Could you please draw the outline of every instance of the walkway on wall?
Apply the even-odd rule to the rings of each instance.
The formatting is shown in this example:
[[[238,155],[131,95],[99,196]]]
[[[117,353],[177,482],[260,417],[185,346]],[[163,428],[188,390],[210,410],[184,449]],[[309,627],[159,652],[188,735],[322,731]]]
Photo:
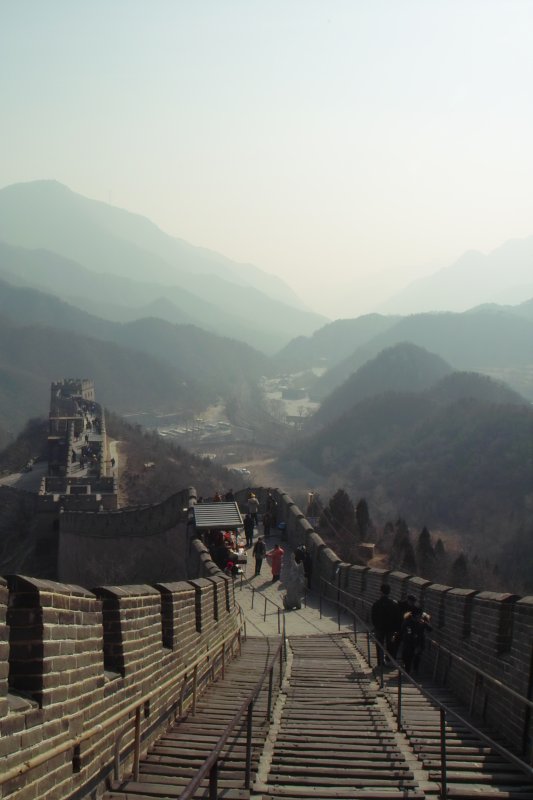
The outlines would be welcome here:
[[[248,577],[235,585],[237,600],[245,612],[247,633],[242,655],[227,668],[225,678],[209,688],[195,712],[173,726],[150,750],[141,764],[138,781],[127,780],[106,795],[106,800],[150,800],[180,797],[187,783],[205,759],[240,701],[257,679],[280,633],[287,632],[285,677],[272,712],[271,725],[264,721],[268,692],[264,686],[254,712],[250,790],[245,789],[246,747],[246,717],[241,720],[238,731],[226,744],[219,767],[218,797],[293,800],[329,800],[333,798],[363,800],[417,800],[447,797],[456,800],[533,800],[533,777],[527,775],[468,727],[465,712],[447,691],[424,680],[421,684],[433,692],[438,701],[465,718],[465,722],[447,714],[444,725],[446,737],[446,777],[443,781],[441,740],[442,710],[413,685],[403,683],[400,718],[398,722],[398,671],[385,669],[382,686],[373,648],[361,632],[354,642],[352,618],[347,615],[339,617],[333,605],[324,604],[321,613],[317,596],[307,597],[307,607],[285,613],[279,610],[282,594],[266,573],[255,579],[248,564]],[[205,779],[194,797],[209,797],[208,783]]]
[[[249,639],[242,646],[242,655],[226,667],[224,678],[210,686],[198,703],[196,710],[175,723],[158,739],[141,762],[138,780],[126,780],[119,783],[103,797],[107,800],[153,800],[157,798],[178,798],[211,752],[224,729],[231,720],[246,694],[252,689],[279,643],[266,637]],[[218,764],[218,796],[234,800],[251,796],[249,791],[243,790],[246,755],[247,719],[245,714],[228,739]],[[267,679],[254,705],[251,759],[251,777],[254,778],[269,729],[267,715],[269,684]],[[279,666],[274,671],[272,690],[274,703],[279,689]],[[195,796],[205,796],[208,791],[208,778]]]

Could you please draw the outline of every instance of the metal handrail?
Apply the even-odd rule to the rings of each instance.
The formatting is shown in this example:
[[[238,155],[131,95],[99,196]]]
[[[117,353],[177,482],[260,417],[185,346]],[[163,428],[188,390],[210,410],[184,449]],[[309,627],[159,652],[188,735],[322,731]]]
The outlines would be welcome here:
[[[533,779],[533,767],[525,762],[502,745],[495,741],[489,736],[448,706],[436,698],[429,690],[418,683],[408,674],[377,639],[370,630],[366,622],[359,616],[355,610],[341,603],[339,594],[344,593],[355,599],[360,599],[321,577],[320,586],[320,601],[322,597],[322,588],[324,584],[335,589],[338,595],[337,601],[328,597],[328,601],[336,603],[361,623],[366,630],[368,658],[370,664],[370,641],[381,651],[380,665],[381,669],[380,683],[383,688],[383,666],[385,654],[398,671],[398,698],[396,711],[391,707],[392,713],[396,716],[398,731],[402,731],[402,684],[406,680],[416,688],[421,694],[427,698],[439,709],[440,715],[441,784],[440,799],[447,800],[447,788],[446,717],[452,717],[472,731],[531,778]]]
[[[79,735],[66,741],[52,749],[32,758],[0,775],[0,786],[11,780],[20,776],[45,763],[56,756],[80,746],[84,742],[114,726],[125,716],[135,712],[135,749],[134,760],[138,765],[140,742],[140,709],[148,703],[152,698],[168,688],[183,677],[186,682],[191,673],[195,682],[194,695],[197,689],[198,666],[203,662],[208,661],[212,658],[214,650],[211,648],[185,667],[158,686],[109,717],[102,723],[96,725]],[[231,641],[233,645],[236,639],[240,642],[241,632],[240,628],[219,640],[216,646],[225,650],[226,644]],[[183,699],[184,685],[183,683],[180,694],[180,703]],[[125,731],[120,734],[119,740],[123,738]],[[193,707],[197,697],[193,696]]]
[[[526,706],[533,710],[533,701],[518,692],[480,668],[467,659],[459,655],[442,644],[432,637],[427,636],[426,639],[431,645],[443,651],[448,655],[470,669],[485,680],[491,682],[500,689],[502,689],[515,699],[519,700]],[[360,603],[366,607],[372,607],[372,602],[355,595],[322,578],[322,580],[333,588]]]
[[[252,600],[251,607],[253,610],[255,595],[256,593],[262,597],[265,601],[263,617],[263,621],[266,621],[266,611],[267,603],[274,605],[277,611],[278,634],[282,635],[282,639],[284,646],[284,660],[287,661],[287,646],[286,623],[286,609],[280,606],[274,601],[269,598],[258,589],[250,584],[250,580],[246,579],[244,585],[252,591]],[[245,616],[243,610],[239,607],[242,616]],[[281,624],[281,618],[283,621]],[[307,595],[305,597],[306,600]]]
[[[233,717],[227,724],[210,754],[198,770],[180,796],[180,800],[189,800],[194,794],[209,771],[209,797],[216,799],[218,795],[218,762],[221,751],[236,725],[246,713],[247,717],[247,731],[245,777],[245,789],[249,789],[251,781],[251,760],[252,726],[254,703],[263,686],[266,676],[269,675],[269,686],[266,719],[271,720],[272,708],[273,674],[275,665],[279,658],[279,683],[281,687],[283,676],[283,640],[281,640],[257,683],[242,702]]]

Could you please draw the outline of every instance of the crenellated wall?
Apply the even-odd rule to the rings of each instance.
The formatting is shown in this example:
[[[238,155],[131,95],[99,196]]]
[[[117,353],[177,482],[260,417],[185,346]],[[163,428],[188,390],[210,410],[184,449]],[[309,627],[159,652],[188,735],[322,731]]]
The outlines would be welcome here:
[[[336,587],[323,586],[324,594],[334,600],[339,596],[337,587],[346,592],[342,597],[345,604],[353,607],[362,618],[370,624],[370,606],[380,595],[380,586],[384,581],[391,586],[391,597],[397,600],[404,599],[409,594],[415,595],[420,605],[431,614],[433,631],[430,636],[436,644],[427,646],[424,656],[426,668],[449,686],[476,715],[490,724],[519,752],[531,759],[533,752],[533,723],[531,714],[519,699],[515,699],[496,684],[480,675],[462,659],[523,696],[533,699],[533,598],[456,588],[431,583],[421,578],[394,571],[388,571],[343,563],[312,528],[288,494],[276,490],[275,495],[278,505],[278,518],[286,523],[286,536],[292,549],[304,543],[312,556],[312,587],[319,591],[322,577]],[[447,650],[460,657],[450,657]],[[358,598],[353,602],[348,595]]]
[[[230,659],[238,646],[238,621],[232,580],[212,568],[198,552],[197,563],[208,576],[189,581],[132,586],[100,586],[91,591],[78,587],[16,575],[0,580],[0,796],[16,800],[55,799],[98,795],[111,776],[115,740],[122,734],[128,769],[131,765],[135,712],[132,708],[120,718],[120,712],[149,695],[148,701],[142,704],[140,719],[143,750],[166,726],[184,702],[190,702],[194,678],[193,661],[207,654],[195,678],[201,688],[210,677],[213,665],[221,663],[224,640],[224,657]],[[41,754],[55,752],[52,758],[39,764]],[[26,770],[27,763],[38,763],[32,770]],[[189,668],[186,680],[180,673]]]
[[[143,583],[122,585],[96,579],[90,592],[71,581],[59,583],[16,575],[0,580],[0,797],[23,800],[48,797],[61,800],[95,796],[111,776],[114,742],[123,733],[124,761],[131,767],[135,702],[149,695],[139,714],[144,748],[160,733],[192,690],[194,660],[208,654],[211,659],[199,676],[200,683],[207,679],[215,656],[222,657],[221,643],[238,633],[239,622],[232,581],[215,567],[206,548],[187,531],[189,505],[194,502],[194,491],[184,490],[158,505],[108,514],[64,514],[70,554],[66,565],[77,565],[72,555],[77,549],[86,561],[98,550],[100,563],[132,559],[130,567],[143,557]],[[334,600],[340,594],[366,621],[384,580],[397,600],[413,593],[432,616],[433,637],[438,644],[526,696],[532,693],[533,599],[441,586],[404,573],[344,564],[317,534],[288,494],[277,491],[278,519],[285,523],[288,548],[306,544],[312,558],[312,586],[319,590],[322,577],[334,586],[323,589]],[[531,756],[532,721],[523,704],[486,679],[480,679],[470,666],[432,645],[425,654],[426,665],[519,751]],[[158,543],[158,563],[173,559],[172,547],[186,570],[187,580],[166,580],[159,565],[156,579],[145,576],[156,563],[156,549],[147,557],[146,541]],[[183,533],[173,538],[178,517]],[[53,751],[53,757],[40,763],[40,755]],[[187,669],[187,682],[175,678]],[[264,503],[266,491],[255,491]],[[171,538],[160,539],[167,530]]]
[[[60,514],[59,529],[58,573],[60,581],[91,586],[100,583],[135,583],[141,581],[159,582],[184,579],[193,574],[188,569],[186,555],[189,547],[189,508],[195,501],[195,490],[187,489],[173,495],[161,503],[134,508],[111,511],[87,512],[66,510]]]

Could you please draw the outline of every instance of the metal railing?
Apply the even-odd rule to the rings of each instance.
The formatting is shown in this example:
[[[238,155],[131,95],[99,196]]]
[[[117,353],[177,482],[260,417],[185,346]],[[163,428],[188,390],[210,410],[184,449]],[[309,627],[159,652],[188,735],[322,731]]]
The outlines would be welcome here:
[[[114,747],[114,780],[120,780],[120,759],[122,738],[131,730],[132,720],[134,725],[133,742],[133,779],[138,780],[142,735],[141,727],[142,709],[146,713],[152,699],[181,681],[177,701],[167,703],[167,713],[177,703],[179,717],[183,714],[185,706],[191,704],[194,713],[200,688],[209,674],[214,681],[218,663],[220,675],[224,676],[227,655],[229,650],[233,651],[236,641],[240,653],[241,645],[241,628],[221,639],[210,649],[155,688],[130,703],[119,711],[106,718],[104,722],[95,725],[78,736],[68,740],[47,751],[25,761],[0,775],[0,786],[46,763],[51,759],[70,750],[76,752],[83,743],[98,735],[105,734],[108,730],[117,726],[126,715],[135,714],[128,722],[129,726],[116,735]],[[205,670],[199,668],[204,664],[208,664]]]
[[[225,727],[209,756],[180,795],[180,800],[189,800],[195,793],[204,779],[209,775],[209,794],[210,800],[216,800],[218,796],[218,763],[221,752],[232,732],[242,718],[246,715],[246,752],[244,786],[246,790],[250,789],[251,777],[253,718],[254,705],[268,674],[269,679],[266,718],[270,722],[272,714],[272,706],[274,669],[279,660],[279,686],[281,687],[284,673],[283,640],[281,640],[274,653],[269,660],[262,675],[248,695],[243,701],[230,721]]]
[[[526,707],[533,710],[533,701],[518,692],[500,680],[491,675],[467,659],[448,648],[439,642],[434,638],[426,635],[425,639],[429,644],[431,648],[435,648],[437,652],[434,665],[432,670],[434,679],[436,678],[439,664],[439,653],[442,652],[446,654],[448,658],[461,664],[472,671],[475,675],[492,684],[500,690],[505,692],[511,697],[519,701]],[[360,604],[367,610],[371,609],[372,602],[354,595],[339,587],[335,584],[329,583],[329,585],[342,594]],[[470,703],[470,711],[472,711],[474,704],[476,688],[475,682]]]
[[[427,689],[413,679],[390,654],[382,643],[378,641],[366,623],[353,608],[341,601],[341,594],[361,603],[361,599],[323,578],[320,579],[320,612],[322,616],[322,606],[323,586],[332,587],[337,598],[327,597],[328,601],[336,604],[338,609],[338,623],[340,629],[340,609],[351,615],[354,623],[354,637],[356,644],[358,632],[357,625],[361,625],[366,636],[367,652],[367,661],[371,665],[371,642],[376,646],[376,652],[380,651],[381,655],[379,659],[380,675],[380,687],[384,687],[384,665],[385,655],[397,671],[397,695],[396,708],[391,704],[391,710],[396,718],[398,732],[403,732],[402,717],[402,693],[404,681],[412,685],[439,710],[440,721],[439,725],[440,747],[440,769],[441,783],[440,796],[441,800],[446,800],[448,795],[447,788],[447,757],[446,724],[448,719],[454,719],[474,733],[506,759],[515,765],[531,779],[533,779],[533,767],[521,759],[505,747],[493,739],[455,711],[439,700]],[[522,698],[529,704],[528,698]]]

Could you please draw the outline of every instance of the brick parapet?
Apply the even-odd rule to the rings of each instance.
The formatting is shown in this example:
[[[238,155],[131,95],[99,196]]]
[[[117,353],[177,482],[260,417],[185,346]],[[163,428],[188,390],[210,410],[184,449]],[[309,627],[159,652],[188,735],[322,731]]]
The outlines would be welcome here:
[[[3,578],[0,578],[0,720],[5,717],[8,711],[7,698],[8,689],[9,657],[8,630],[6,622],[9,593],[7,583]]]
[[[371,604],[379,598],[381,584],[385,581],[391,588],[391,598],[402,601],[411,593],[431,616],[432,631],[430,636],[441,648],[434,646],[427,646],[424,656],[427,667],[436,672],[462,700],[473,706],[473,710],[495,727],[517,751],[533,756],[533,717],[520,700],[514,699],[494,681],[498,681],[525,697],[533,695],[533,598],[519,598],[515,595],[481,592],[474,589],[461,589],[432,583],[424,579],[395,571],[387,571],[355,565],[344,565],[333,555],[320,536],[303,517],[288,494],[276,491],[279,518],[286,522],[289,547],[296,547],[304,541],[313,562],[313,588],[319,589],[321,577],[330,581],[337,564],[341,588],[356,598],[350,601],[360,616],[369,623]],[[487,674],[487,678],[481,677],[481,671]]]
[[[0,666],[0,774],[5,774],[32,758],[68,742],[98,726],[142,696],[156,689],[143,716],[144,747],[159,734],[177,707],[182,681],[163,688],[173,672],[177,674],[200,656],[217,652],[220,641],[239,630],[231,579],[220,575],[188,581],[134,586],[100,586],[91,591],[74,586],[15,575],[0,581]],[[122,745],[130,748],[134,737],[130,714],[117,726],[103,730],[79,747],[79,773],[73,770],[73,748],[0,787],[0,795],[19,800],[48,796],[64,800],[88,785],[100,785],[113,758],[114,743],[118,731],[126,730]],[[8,693],[9,663],[12,690]],[[200,617],[202,631],[196,628]]]

